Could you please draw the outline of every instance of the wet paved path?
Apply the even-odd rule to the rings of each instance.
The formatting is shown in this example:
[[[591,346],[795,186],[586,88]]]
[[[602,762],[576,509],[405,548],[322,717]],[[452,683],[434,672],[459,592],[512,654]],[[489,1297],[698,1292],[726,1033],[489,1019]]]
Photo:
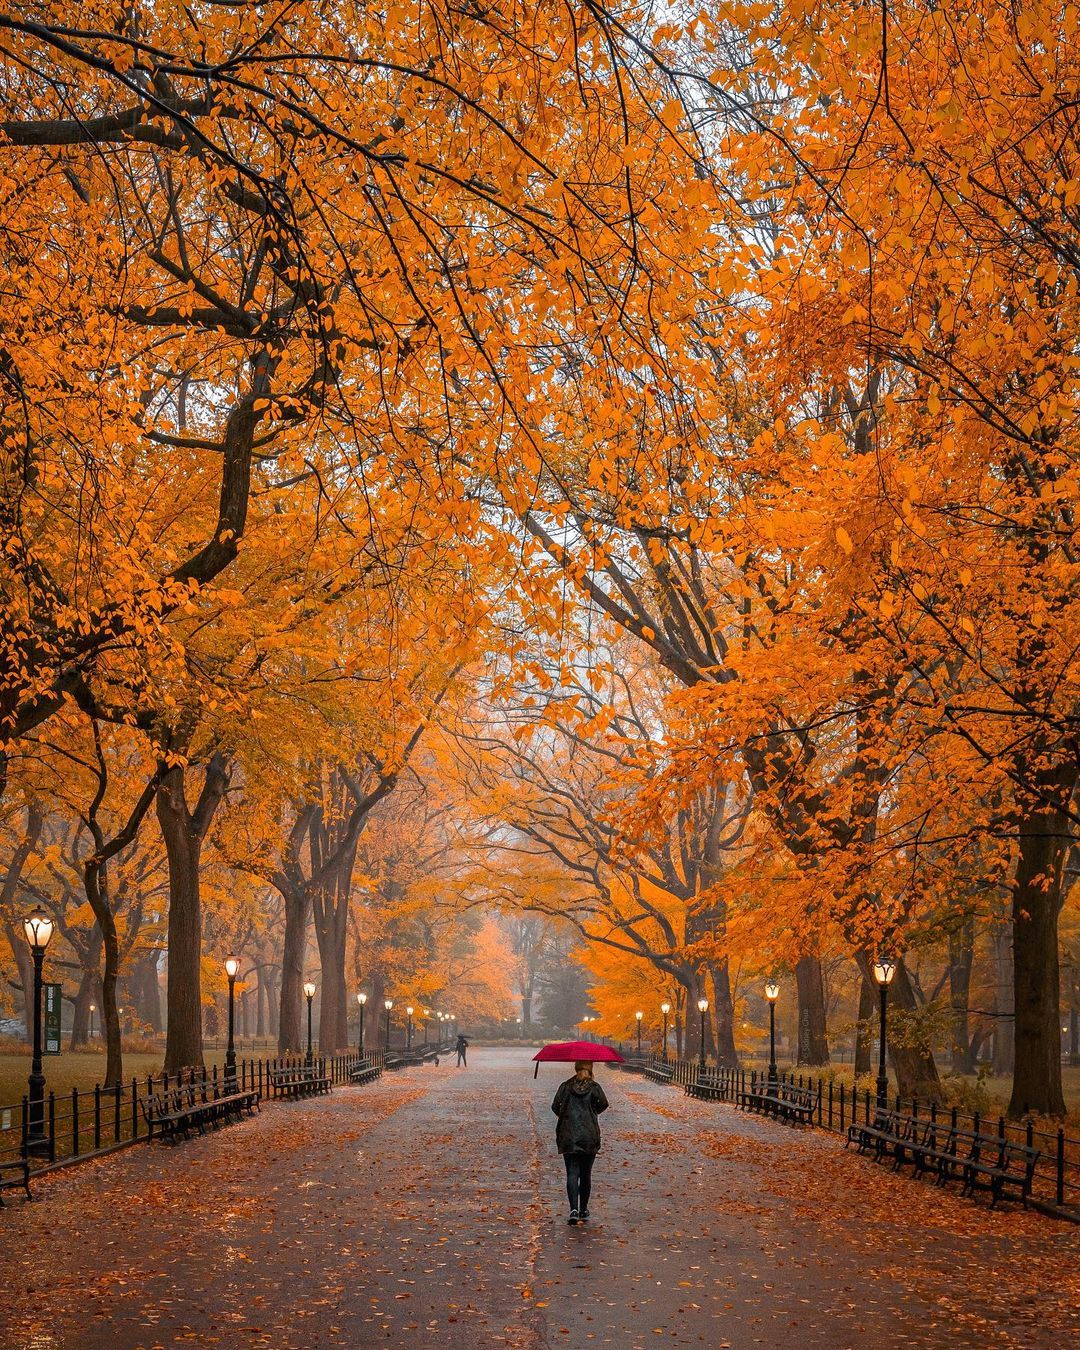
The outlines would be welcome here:
[[[258,1118],[176,1148],[144,1147],[51,1178],[33,1206],[12,1199],[0,1217],[0,1345],[30,1349],[212,1345],[300,1350],[315,1346],[444,1348],[450,1350],[679,1346],[990,1346],[1061,1347],[1080,1334],[1080,1230],[1010,1209],[999,1214],[844,1154],[835,1140],[684,1098],[677,1091],[609,1072],[602,1078],[611,1101],[595,1173],[592,1224],[569,1229],[549,1105],[562,1071],[549,1065],[534,1084],[527,1052],[477,1049],[468,1070],[427,1066],[313,1101],[268,1106]]]

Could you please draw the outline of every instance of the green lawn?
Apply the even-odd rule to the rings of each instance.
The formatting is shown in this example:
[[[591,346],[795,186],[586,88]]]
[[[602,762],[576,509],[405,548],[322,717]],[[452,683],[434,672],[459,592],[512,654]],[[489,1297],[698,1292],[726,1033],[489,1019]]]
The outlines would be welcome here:
[[[46,1081],[46,1093],[67,1094],[76,1087],[82,1092],[103,1081],[106,1062],[104,1052],[80,1051],[45,1057],[43,1064]],[[27,1078],[30,1066],[30,1058],[28,1053],[0,1052],[0,1107],[17,1105],[27,1090]],[[134,1077],[144,1080],[148,1074],[160,1074],[163,1058],[160,1052],[126,1052],[124,1056],[124,1075],[126,1084]],[[204,1058],[208,1066],[224,1063],[224,1051],[207,1051]]]

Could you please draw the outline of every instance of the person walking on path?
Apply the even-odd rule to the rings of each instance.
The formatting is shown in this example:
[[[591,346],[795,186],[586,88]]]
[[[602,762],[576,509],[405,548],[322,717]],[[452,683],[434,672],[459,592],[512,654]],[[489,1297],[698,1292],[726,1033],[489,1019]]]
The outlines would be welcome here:
[[[465,1034],[458,1034],[456,1043],[457,1067],[467,1067],[467,1052],[468,1042]]]
[[[602,1143],[598,1117],[609,1105],[603,1090],[593,1077],[593,1067],[590,1062],[578,1061],[575,1065],[575,1074],[559,1086],[551,1107],[558,1118],[556,1129],[556,1144],[565,1161],[567,1190],[570,1209],[568,1222],[572,1225],[589,1220],[592,1166]]]

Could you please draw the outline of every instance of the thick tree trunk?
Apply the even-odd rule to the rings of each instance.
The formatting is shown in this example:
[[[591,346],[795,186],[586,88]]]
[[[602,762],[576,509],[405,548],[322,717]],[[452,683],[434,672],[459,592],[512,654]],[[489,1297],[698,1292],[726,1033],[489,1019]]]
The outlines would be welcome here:
[[[1021,823],[1018,859],[1012,894],[1015,1021],[1015,1062],[1012,1093],[1007,1114],[1016,1119],[1030,1112],[1058,1116],[1065,1114],[1061,1075],[1061,1053],[1058,918],[1063,898],[1064,863],[1070,848],[1070,825],[1064,813],[1051,807],[1031,812]]]
[[[156,951],[147,953],[139,965],[136,1003],[139,1009],[139,1015],[154,1033],[160,1033],[163,1025],[158,968],[158,955]]]
[[[355,853],[354,849],[345,849],[324,891],[313,894],[313,917],[319,951],[322,982],[319,1016],[319,1047],[324,1054],[348,1049],[347,992],[345,968],[349,894],[351,889]]]
[[[951,1065],[953,1072],[962,1074],[973,1072],[972,1051],[969,1023],[970,991],[974,946],[974,917],[968,913],[949,933],[948,946],[948,970],[950,993],[951,1048]]]
[[[870,1074],[872,1067],[872,1054],[879,997],[873,983],[864,977],[860,977],[858,1020],[856,1028],[854,1072],[856,1078]]]
[[[158,817],[168,856],[169,882],[166,1049],[164,1069],[173,1074],[182,1068],[203,1065],[201,980],[202,924],[199,870],[202,844],[189,829],[186,808],[175,810],[162,804],[166,799],[167,776],[158,799]],[[179,774],[182,791],[182,770],[177,769],[170,772]]]
[[[992,1050],[992,1074],[999,1077],[1011,1076],[1014,1063],[1014,1018],[1013,973],[1011,942],[1011,931],[1003,922],[994,927],[992,938],[995,979],[995,993],[993,1003],[994,1018]]]
[[[89,1039],[89,1003],[96,1001],[94,997],[98,982],[98,970],[83,966],[81,971],[78,989],[73,1000],[72,1028],[69,1040],[69,1050],[75,1050],[87,1046]]]
[[[200,873],[202,845],[228,785],[228,765],[223,755],[214,752],[206,766],[203,785],[194,811],[187,807],[185,766],[175,765],[163,774],[157,799],[157,813],[169,863],[169,887],[167,1005],[165,1072],[175,1072],[184,1067],[203,1065],[201,983],[202,925]]]
[[[830,1058],[827,1036],[827,1025],[823,974],[820,960],[817,956],[807,955],[799,959],[795,969],[798,998],[798,1065],[803,1066],[821,1066],[829,1064]]]
[[[33,996],[34,979],[33,962],[25,939],[13,923],[4,923],[10,951],[17,970],[24,1031],[23,1038],[28,1047],[32,1042]]]
[[[887,1054],[897,1079],[897,1091],[902,1098],[939,1099],[941,1095],[941,1082],[933,1056],[929,1049],[914,1042],[910,1030],[903,1035],[887,1034]],[[900,959],[889,991],[888,1006],[894,1016],[907,1014],[910,1022],[918,1010],[914,988],[904,962]],[[872,973],[872,956],[864,950],[855,955],[863,978],[876,986]]]
[[[712,986],[712,1019],[715,1032],[716,1056],[717,1063],[723,1067],[737,1068],[739,1064],[734,1035],[734,1006],[731,991],[728,959],[724,957],[720,962],[710,964],[709,970]]]
[[[306,1048],[306,1025],[302,1014],[304,973],[310,903],[306,891],[302,888],[284,895],[285,923],[282,957],[279,1014],[278,1047],[280,1053],[294,1053]]]

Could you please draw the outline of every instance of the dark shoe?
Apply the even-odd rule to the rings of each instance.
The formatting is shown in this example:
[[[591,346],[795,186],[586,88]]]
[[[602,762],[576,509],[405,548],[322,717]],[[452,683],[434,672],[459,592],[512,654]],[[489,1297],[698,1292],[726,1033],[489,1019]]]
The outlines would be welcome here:
[[[586,1208],[580,1212],[579,1219],[581,1222],[585,1222],[589,1220],[590,1216],[589,1210]]]
[[[579,1211],[575,1209],[570,1212],[568,1223],[573,1226],[579,1222]]]

